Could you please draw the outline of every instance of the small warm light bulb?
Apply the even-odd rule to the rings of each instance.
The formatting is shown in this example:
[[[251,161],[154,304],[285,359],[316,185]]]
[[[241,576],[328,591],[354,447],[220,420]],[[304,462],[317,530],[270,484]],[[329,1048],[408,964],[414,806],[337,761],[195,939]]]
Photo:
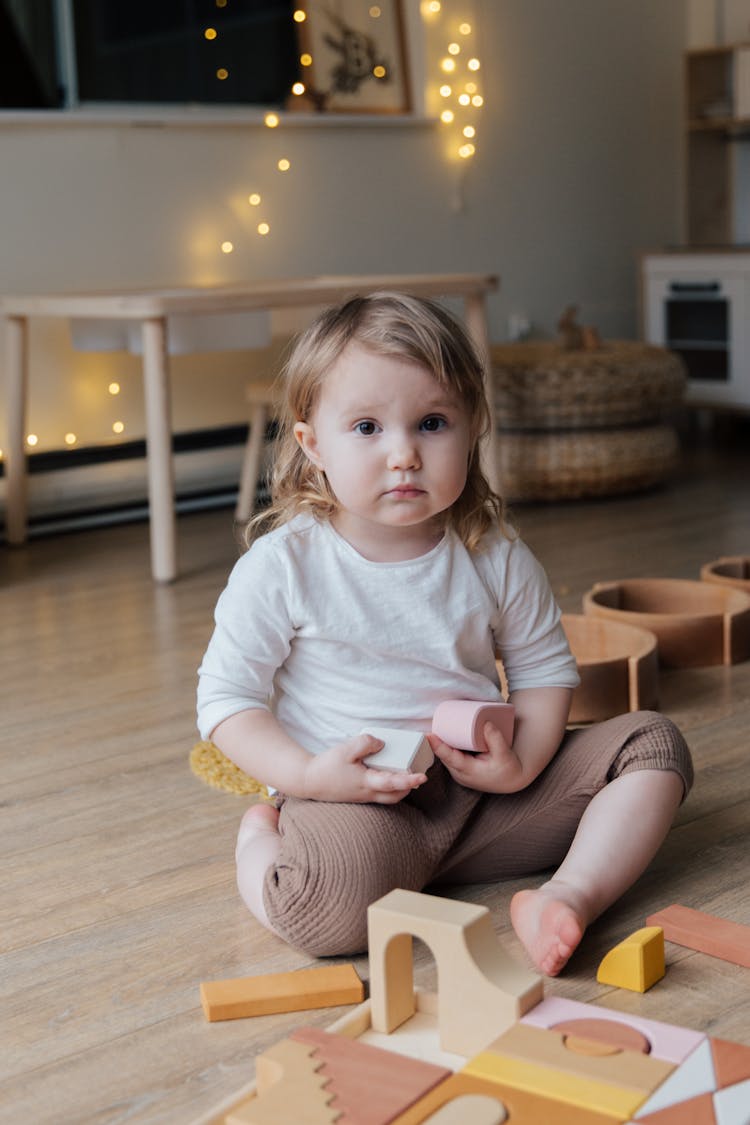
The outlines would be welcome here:
[[[471,34],[472,28],[470,23],[466,22],[462,22],[459,26],[459,33],[462,35],[467,35]]]
[[[473,96],[471,100],[471,104],[476,107],[481,107],[484,103],[483,97],[477,94]]]
[[[446,57],[441,60],[440,66],[442,70],[447,73],[455,71],[456,67],[456,63],[454,59],[450,57]]]
[[[121,434],[125,431],[125,426],[123,422],[118,420],[112,424],[112,431],[116,434]]]
[[[225,8],[227,4],[227,0],[215,0],[215,1],[217,8]]]
[[[435,15],[441,11],[441,4],[440,0],[427,0],[423,5],[423,9],[426,14]]]
[[[217,69],[216,74],[217,79],[221,81],[226,80],[228,77],[229,73],[227,69],[223,67]]]
[[[458,43],[454,42],[450,42],[447,49],[449,54],[454,56],[459,54],[461,49]]]
[[[439,88],[439,92],[442,97],[448,97],[452,94],[452,89],[450,85],[444,84]]]
[[[287,158],[283,158],[278,161],[277,166],[278,170],[282,172],[289,170],[291,166],[290,162]]]
[[[32,447],[37,445],[39,440],[37,435],[33,433],[28,433],[26,440],[28,445]]]
[[[300,56],[300,64],[305,67],[308,67],[312,65],[312,55],[306,52]]]
[[[461,106],[470,106],[471,100],[468,94],[463,93],[458,97],[458,101]]]
[[[473,155],[475,151],[475,146],[471,144],[466,144],[461,146],[458,151],[459,156],[463,159],[467,159]]]
[[[259,235],[263,236],[267,235],[270,231],[270,225],[266,222],[262,222],[258,225],[257,230]]]
[[[275,113],[270,112],[265,115],[264,120],[264,124],[269,128],[275,128],[279,125],[280,121],[279,116]]]
[[[261,195],[257,193],[253,193],[248,196],[248,201],[251,206],[258,206],[261,202]]]
[[[234,248],[233,243],[229,240],[222,242],[221,247],[222,252],[226,254],[233,252]]]
[[[454,119],[454,111],[447,109],[441,112],[440,117],[441,121],[446,124],[450,124]]]
[[[108,386],[108,393],[113,396],[119,394],[121,389],[119,383],[112,381]]]
[[[372,5],[369,10],[369,14],[371,18],[376,19],[380,17],[382,13],[381,8],[377,5]]]
[[[468,68],[472,71],[478,71],[481,65],[479,59],[475,58],[469,59],[467,64]]]
[[[77,440],[76,434],[72,432],[65,433],[64,441],[69,446],[76,444]]]
[[[378,79],[382,79],[386,77],[386,68],[382,65],[379,64],[374,67],[372,72],[374,77]]]
[[[299,96],[305,93],[305,85],[301,82],[298,81],[293,84],[292,89],[292,94]]]
[[[464,136],[468,138],[474,138],[476,134],[476,130],[474,126],[469,125],[464,127],[462,131]]]
[[[305,21],[306,17],[306,13],[303,9],[298,9],[294,11],[293,16],[294,21],[300,23]]]
[[[210,41],[217,39],[217,33],[216,29],[212,27],[209,27],[204,30],[204,35],[205,39]]]
[[[472,94],[476,93],[477,88],[476,83],[472,82],[467,82],[465,85],[465,89],[467,93]]]

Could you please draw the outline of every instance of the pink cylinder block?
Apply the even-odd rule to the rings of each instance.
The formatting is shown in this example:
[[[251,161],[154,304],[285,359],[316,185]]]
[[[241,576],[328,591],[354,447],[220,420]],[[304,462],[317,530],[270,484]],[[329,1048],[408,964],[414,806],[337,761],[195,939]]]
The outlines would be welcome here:
[[[514,706],[506,703],[490,703],[466,700],[451,700],[439,704],[434,713],[432,725],[432,732],[448,745],[461,750],[480,752],[487,751],[482,731],[486,722],[490,722],[500,730],[508,744],[512,744],[514,724]]]

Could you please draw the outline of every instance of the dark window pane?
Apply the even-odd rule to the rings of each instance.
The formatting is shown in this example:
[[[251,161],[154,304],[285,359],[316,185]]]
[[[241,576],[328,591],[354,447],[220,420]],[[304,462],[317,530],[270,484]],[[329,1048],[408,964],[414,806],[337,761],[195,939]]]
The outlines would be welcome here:
[[[221,8],[212,0],[74,0],[79,97],[81,101],[246,103],[251,104],[282,104],[298,74],[298,54],[292,0],[228,0]],[[215,30],[215,37],[207,40],[205,33],[208,28]]]
[[[52,0],[0,0],[0,108],[54,108],[61,103],[61,93],[58,86],[55,47],[53,9]]]

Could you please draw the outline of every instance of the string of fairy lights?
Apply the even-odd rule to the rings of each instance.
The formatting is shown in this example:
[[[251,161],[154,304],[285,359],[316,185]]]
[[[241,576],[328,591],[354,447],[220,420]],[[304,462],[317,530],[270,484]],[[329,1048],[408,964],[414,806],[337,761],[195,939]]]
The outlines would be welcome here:
[[[428,43],[427,56],[432,61],[425,94],[427,112],[439,119],[446,159],[464,165],[472,159],[476,152],[479,119],[484,101],[481,85],[481,62],[476,48],[477,36],[474,23],[466,10],[472,0],[420,0],[420,14]],[[273,232],[268,217],[263,214],[265,191],[254,189],[247,193],[247,205],[254,213],[254,234],[264,239]],[[309,49],[303,49],[298,56],[301,77],[290,88],[292,110],[295,98],[304,99],[312,89],[303,77],[310,72],[314,61]],[[200,32],[205,43],[221,47],[221,34],[217,27],[207,26]],[[293,169],[293,162],[288,154],[276,158],[272,173],[287,174]],[[120,438],[126,431],[126,424],[120,416],[110,422],[110,440]],[[263,117],[264,126],[271,131],[282,126],[282,116],[270,110]],[[229,68],[220,61],[215,70],[216,81],[225,82],[230,78]],[[300,26],[309,16],[302,2],[293,12],[292,19]],[[63,435],[64,446],[72,450],[78,443],[78,435],[71,429]],[[368,19],[378,21],[383,13],[379,4],[370,4],[367,9]],[[219,243],[219,252],[228,255],[235,251],[232,239],[226,238]],[[115,400],[122,390],[118,381],[109,381],[106,392]],[[39,444],[39,435],[31,431],[26,436],[26,446],[33,451]],[[378,61],[373,68],[373,78],[382,80],[387,77],[383,63]],[[215,0],[216,9],[226,9],[232,0]]]

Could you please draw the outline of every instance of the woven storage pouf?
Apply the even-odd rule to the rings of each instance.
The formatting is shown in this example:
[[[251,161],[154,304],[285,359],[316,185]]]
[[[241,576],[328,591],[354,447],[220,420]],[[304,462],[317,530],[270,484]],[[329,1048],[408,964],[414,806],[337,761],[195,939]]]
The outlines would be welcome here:
[[[504,494],[511,500],[540,500],[607,495],[646,488],[662,482],[674,470],[679,449],[676,433],[665,417],[682,402],[687,379],[681,358],[668,350],[632,341],[611,341],[592,351],[567,351],[553,343],[520,343],[494,346],[491,350],[495,419],[499,432],[499,470]]]

